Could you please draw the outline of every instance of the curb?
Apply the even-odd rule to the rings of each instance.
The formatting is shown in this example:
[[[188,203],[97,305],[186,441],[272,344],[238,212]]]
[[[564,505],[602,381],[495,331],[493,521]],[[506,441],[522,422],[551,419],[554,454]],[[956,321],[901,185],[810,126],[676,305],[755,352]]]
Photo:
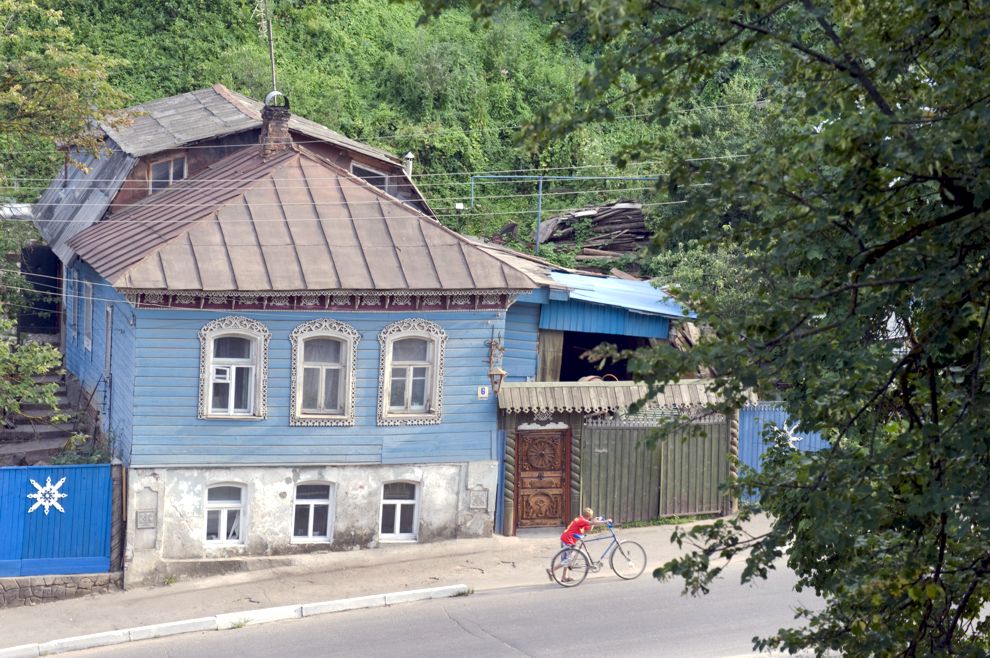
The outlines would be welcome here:
[[[466,584],[452,585],[304,604],[298,604],[220,614],[212,616],[116,630],[0,649],[0,658],[31,658],[158,638],[198,632],[225,630],[289,619],[296,619],[351,610],[389,606],[410,602],[467,595],[471,592]]]

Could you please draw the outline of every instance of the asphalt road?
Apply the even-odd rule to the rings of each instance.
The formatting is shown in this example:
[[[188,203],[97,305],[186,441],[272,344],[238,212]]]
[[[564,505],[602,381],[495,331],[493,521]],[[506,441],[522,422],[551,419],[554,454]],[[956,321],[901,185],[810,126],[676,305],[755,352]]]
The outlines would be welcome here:
[[[635,581],[623,582],[610,573],[591,576],[578,588],[566,589],[551,585],[491,590],[464,597],[342,613],[218,632],[195,634],[80,652],[73,656],[207,657],[226,656],[252,657],[298,655],[399,656],[603,656],[720,657],[752,654],[752,636],[770,633],[793,622],[795,606],[817,607],[813,594],[795,594],[791,589],[794,579],[791,573],[773,573],[768,581],[752,586],[739,586],[737,565],[703,598],[682,597],[677,583],[658,583],[646,575]]]

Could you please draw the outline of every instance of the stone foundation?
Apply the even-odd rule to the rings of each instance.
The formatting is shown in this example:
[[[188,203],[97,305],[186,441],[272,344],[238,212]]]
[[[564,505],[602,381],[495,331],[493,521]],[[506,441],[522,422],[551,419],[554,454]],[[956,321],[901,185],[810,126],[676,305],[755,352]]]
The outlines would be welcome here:
[[[123,572],[111,573],[44,576],[33,576],[0,578],[0,608],[21,606],[75,598],[88,595],[119,591],[123,589]]]

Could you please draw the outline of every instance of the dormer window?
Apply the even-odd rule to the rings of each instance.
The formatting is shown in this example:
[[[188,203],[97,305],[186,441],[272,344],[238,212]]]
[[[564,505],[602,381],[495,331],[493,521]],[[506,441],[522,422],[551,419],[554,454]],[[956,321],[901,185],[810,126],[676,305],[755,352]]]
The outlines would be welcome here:
[[[184,179],[186,175],[186,160],[184,156],[171,159],[158,161],[151,164],[151,174],[149,178],[149,192],[152,193],[165,189],[173,183]]]
[[[387,191],[388,175],[382,172],[360,165],[352,164],[351,168],[351,172],[355,175],[383,191]]]

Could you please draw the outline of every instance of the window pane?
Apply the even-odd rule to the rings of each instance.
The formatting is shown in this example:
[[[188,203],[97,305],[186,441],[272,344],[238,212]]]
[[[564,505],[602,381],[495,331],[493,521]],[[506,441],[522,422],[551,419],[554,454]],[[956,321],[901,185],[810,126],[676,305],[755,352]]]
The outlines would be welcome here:
[[[227,516],[226,539],[231,541],[240,539],[240,510],[226,510]]]
[[[321,484],[309,484],[307,485],[298,485],[296,491],[296,500],[306,499],[311,500],[327,500],[329,497],[330,486]]]
[[[427,360],[428,356],[428,342],[423,339],[413,338],[397,340],[393,344],[393,349],[392,358],[396,361],[417,361],[422,362]]]
[[[399,533],[413,533],[413,527],[414,505],[410,504],[400,505],[400,524]]]
[[[308,536],[309,528],[309,505],[295,505],[293,537],[304,537]]]
[[[319,391],[319,382],[320,370],[317,368],[305,368],[303,379],[303,397],[302,406],[304,410],[311,411],[318,411]]]
[[[239,503],[241,500],[241,488],[236,486],[217,486],[211,487],[208,491],[208,500],[211,502],[228,502]]]
[[[212,410],[215,412],[226,412],[228,408],[230,383],[216,383],[213,385],[212,404]]]
[[[216,338],[214,342],[214,358],[237,359],[247,359],[251,358],[251,340],[241,337],[228,336]]]
[[[220,515],[220,510],[209,510],[207,513],[206,538],[208,540],[215,540],[219,539]]]
[[[340,389],[340,379],[342,374],[342,370],[337,368],[329,368],[325,369],[324,396],[323,406],[326,411],[340,411],[341,407],[339,395]]]
[[[426,368],[413,368],[413,378],[411,387],[410,406],[415,407],[425,407],[426,401]]]
[[[386,190],[387,176],[378,172],[355,165],[352,168],[352,173],[365,180],[379,189]]]
[[[381,530],[382,534],[395,534],[395,527],[396,505],[392,504],[384,504],[382,507]]]
[[[333,339],[310,339],[304,342],[304,361],[307,363],[326,363],[339,364],[341,355],[341,342]]]
[[[405,395],[406,385],[405,376],[406,372],[405,368],[392,368],[391,373],[390,408],[403,408],[405,405]]]
[[[153,164],[152,167],[152,181],[151,188],[153,192],[166,188],[168,186],[170,178],[170,162],[166,161]]]
[[[416,485],[412,483],[395,482],[385,484],[384,487],[383,497],[387,500],[415,500],[415,491]]]
[[[250,388],[252,384],[252,368],[239,367],[235,369],[234,394],[234,409],[240,411],[249,411],[249,406]]]
[[[313,508],[313,526],[312,537],[328,537],[328,519],[329,505],[315,505]]]
[[[185,162],[185,158],[178,158],[172,161],[172,180],[173,182],[181,180],[184,178]]]

